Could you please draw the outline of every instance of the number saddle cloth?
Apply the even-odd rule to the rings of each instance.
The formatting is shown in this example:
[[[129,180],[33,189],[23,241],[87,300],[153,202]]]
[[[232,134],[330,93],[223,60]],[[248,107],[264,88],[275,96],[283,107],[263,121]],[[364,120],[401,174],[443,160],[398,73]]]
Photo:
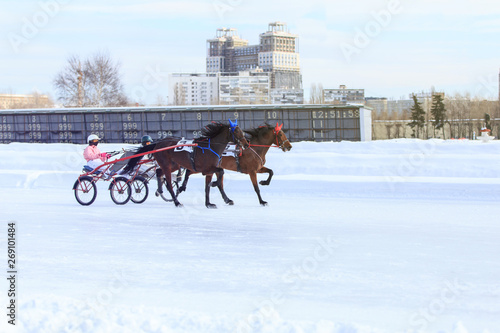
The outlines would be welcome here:
[[[185,145],[190,145],[194,143],[194,140],[190,140],[183,138],[182,139],[178,141],[176,145],[179,147],[174,148],[174,152],[180,152],[184,151],[187,152],[192,153],[193,151],[194,146],[187,146]]]
[[[222,154],[222,156],[227,156],[237,158],[241,155],[241,147],[240,147],[236,144],[231,142],[229,143],[228,143],[225,149]]]
[[[174,148],[174,152],[182,152],[184,151],[189,153],[191,164],[194,171],[196,171],[195,164],[195,151],[193,150],[194,146],[187,146],[185,145],[193,144],[194,140],[188,140],[183,138],[177,142],[178,147]],[[241,172],[239,162],[239,157],[242,151],[241,148],[234,143],[231,142],[226,145],[225,149],[222,154],[219,158],[226,156],[233,157],[236,159],[237,167],[237,171]],[[219,160],[220,164],[221,160]]]
[[[174,149],[174,152],[179,152],[183,151],[187,152],[192,153],[193,151],[194,146],[187,146],[194,143],[194,140],[190,140],[183,138],[177,142],[177,146],[179,146]],[[234,143],[230,142],[231,143],[228,143],[222,155],[223,156],[238,157],[241,153],[241,148]]]

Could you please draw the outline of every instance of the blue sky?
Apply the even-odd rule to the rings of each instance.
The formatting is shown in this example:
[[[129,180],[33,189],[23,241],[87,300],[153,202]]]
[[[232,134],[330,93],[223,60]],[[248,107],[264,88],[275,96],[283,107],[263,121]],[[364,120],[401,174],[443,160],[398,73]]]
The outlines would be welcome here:
[[[265,32],[270,22],[278,21],[287,22],[290,32],[299,35],[300,55],[304,89],[307,93],[312,84],[322,84],[324,88],[335,88],[342,84],[352,88],[365,88],[365,96],[405,98],[412,92],[428,91],[433,87],[450,95],[460,93],[490,99],[498,99],[498,77],[500,66],[500,4],[495,0],[457,1],[441,0],[430,1],[388,0],[335,1],[317,0],[300,1],[224,0],[172,1],[18,0],[3,0],[0,15],[0,93],[29,93],[35,90],[57,97],[52,82],[55,76],[64,66],[69,55],[78,55],[84,58],[102,50],[107,51],[113,59],[121,64],[122,78],[127,95],[149,104],[154,103],[161,97],[166,102],[168,97],[168,72],[205,72],[206,40],[215,36],[216,30],[222,27],[238,28],[239,36],[257,45],[259,34]]]

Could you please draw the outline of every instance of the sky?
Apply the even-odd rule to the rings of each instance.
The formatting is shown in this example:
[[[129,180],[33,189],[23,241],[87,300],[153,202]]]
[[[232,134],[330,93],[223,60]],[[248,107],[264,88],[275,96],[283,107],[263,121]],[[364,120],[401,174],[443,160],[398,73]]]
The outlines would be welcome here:
[[[28,94],[34,91],[47,94],[57,100],[57,94],[53,85],[54,78],[65,66],[69,57],[73,55],[86,58],[104,50],[120,67],[126,95],[133,101],[151,105],[160,102],[168,102],[168,74],[180,72],[205,72],[206,40],[215,37],[217,28],[237,28],[240,37],[248,40],[250,45],[259,44],[259,34],[267,32],[269,23],[278,21],[287,23],[289,32],[298,35],[301,70],[306,100],[313,83],[331,89],[345,84],[348,88],[365,89],[365,97],[409,98],[409,94],[432,90],[443,91],[448,95],[465,94],[486,99],[498,99],[499,92],[500,46],[500,3],[495,0],[456,1],[446,0],[362,0],[358,1],[318,0],[299,1],[225,0],[142,1],[48,0],[3,0],[0,15],[0,93]]]

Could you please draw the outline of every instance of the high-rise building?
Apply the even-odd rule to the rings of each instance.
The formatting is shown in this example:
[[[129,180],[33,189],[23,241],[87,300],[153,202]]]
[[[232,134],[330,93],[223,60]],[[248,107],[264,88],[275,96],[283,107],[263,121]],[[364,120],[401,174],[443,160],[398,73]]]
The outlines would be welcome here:
[[[207,40],[206,73],[174,73],[169,76],[169,96],[171,105],[245,104],[283,104],[288,103],[303,104],[302,78],[300,72],[300,59],[298,51],[298,36],[288,32],[286,24],[281,22],[269,23],[267,32],[260,34],[259,45],[249,45],[248,41],[239,37],[236,28],[222,28],[218,29],[214,38]]]
[[[207,72],[220,72],[227,73],[232,72],[247,71],[260,68],[262,71],[270,73],[271,85],[271,89],[277,89],[302,90],[302,78],[300,72],[300,59],[298,49],[298,36],[289,32],[286,24],[282,22],[274,22],[269,24],[267,32],[260,34],[260,40],[258,45],[249,45],[247,40],[241,39],[238,35],[237,30],[233,28],[224,28],[218,29],[215,38],[207,39],[207,55],[206,68]]]

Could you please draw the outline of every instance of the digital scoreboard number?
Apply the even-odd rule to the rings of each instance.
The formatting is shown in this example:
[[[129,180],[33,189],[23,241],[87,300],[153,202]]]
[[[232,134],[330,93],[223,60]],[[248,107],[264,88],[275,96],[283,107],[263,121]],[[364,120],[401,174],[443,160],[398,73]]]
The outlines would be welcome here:
[[[0,111],[0,143],[20,142],[39,143],[67,143],[84,144],[88,135],[96,134],[106,143],[125,143],[134,144],[139,143],[143,135],[149,135],[155,140],[171,137],[183,137],[190,139],[199,137],[204,126],[213,121],[238,120],[238,125],[243,129],[251,129],[266,123],[272,124],[283,123],[287,136],[292,142],[303,141],[360,141],[360,106],[305,105],[295,106],[265,106],[243,107],[235,106],[142,108],[77,109],[37,110],[10,110]]]

